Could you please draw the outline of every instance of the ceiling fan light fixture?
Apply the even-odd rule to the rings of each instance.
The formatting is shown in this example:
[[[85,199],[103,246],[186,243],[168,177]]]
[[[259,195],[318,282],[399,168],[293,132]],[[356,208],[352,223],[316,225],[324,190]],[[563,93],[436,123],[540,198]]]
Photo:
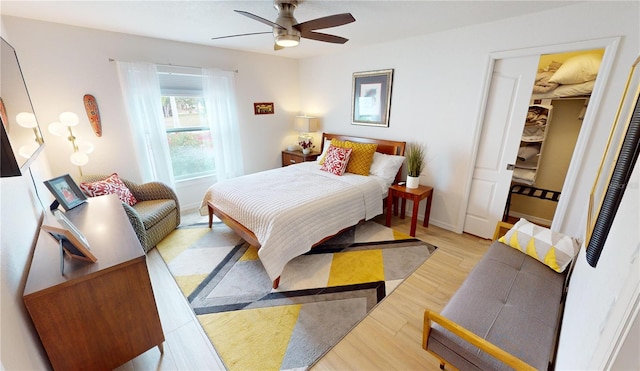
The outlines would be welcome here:
[[[275,37],[275,41],[278,46],[285,47],[294,47],[298,45],[300,41],[300,36],[296,35],[289,35],[283,34],[285,35],[276,35]]]

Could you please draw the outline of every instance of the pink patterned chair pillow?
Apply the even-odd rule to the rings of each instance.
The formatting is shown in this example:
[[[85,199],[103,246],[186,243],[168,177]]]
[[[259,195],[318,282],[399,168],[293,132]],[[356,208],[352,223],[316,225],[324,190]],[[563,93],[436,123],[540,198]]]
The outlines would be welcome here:
[[[91,182],[93,183],[84,182],[80,183],[80,187],[83,191],[83,192],[92,197],[113,194],[117,194],[120,200],[131,206],[135,205],[138,201],[137,200],[126,185],[122,181],[118,176],[116,172],[111,175],[102,181]]]
[[[352,148],[342,148],[331,145],[328,150],[323,164],[320,170],[326,171],[339,176],[343,175],[346,169],[350,157],[353,150]]]

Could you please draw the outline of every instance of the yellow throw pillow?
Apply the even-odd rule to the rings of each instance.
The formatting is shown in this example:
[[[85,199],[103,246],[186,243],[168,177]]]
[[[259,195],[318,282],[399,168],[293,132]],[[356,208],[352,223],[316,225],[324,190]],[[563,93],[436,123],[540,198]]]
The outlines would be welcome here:
[[[353,150],[353,152],[347,167],[347,172],[353,173],[361,175],[368,176],[370,172],[370,168],[373,161],[373,156],[377,148],[377,144],[371,144],[348,142]]]

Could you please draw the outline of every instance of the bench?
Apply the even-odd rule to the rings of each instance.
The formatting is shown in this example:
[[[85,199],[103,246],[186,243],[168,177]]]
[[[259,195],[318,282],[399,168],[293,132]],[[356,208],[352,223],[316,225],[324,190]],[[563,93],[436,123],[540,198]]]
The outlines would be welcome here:
[[[521,219],[515,226],[499,221],[495,235],[501,235],[500,231],[508,229],[507,235],[498,241],[495,236],[492,245],[440,313],[426,310],[424,315],[423,348],[439,359],[441,369],[450,364],[461,370],[546,370],[552,368],[572,262],[579,249],[577,241]],[[545,257],[531,257],[542,251],[547,251],[538,237],[544,239],[553,235],[553,241],[550,245],[553,252]],[[527,233],[532,230],[535,239],[528,243]],[[511,247],[519,243],[526,246]],[[558,262],[550,261],[554,256]],[[563,241],[556,243],[560,237]]]

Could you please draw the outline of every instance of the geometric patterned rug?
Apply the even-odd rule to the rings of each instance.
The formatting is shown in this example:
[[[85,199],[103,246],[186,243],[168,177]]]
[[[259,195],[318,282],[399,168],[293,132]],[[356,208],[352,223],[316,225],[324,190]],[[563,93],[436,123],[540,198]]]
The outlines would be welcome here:
[[[282,275],[278,289],[272,289],[272,284],[258,258],[257,250],[245,242],[221,222],[214,223],[212,230],[201,224],[179,228],[158,244],[157,248],[226,367],[231,370],[257,370],[307,369],[334,346],[381,301],[424,262],[437,248],[374,222],[370,221],[355,226],[288,263]]]

